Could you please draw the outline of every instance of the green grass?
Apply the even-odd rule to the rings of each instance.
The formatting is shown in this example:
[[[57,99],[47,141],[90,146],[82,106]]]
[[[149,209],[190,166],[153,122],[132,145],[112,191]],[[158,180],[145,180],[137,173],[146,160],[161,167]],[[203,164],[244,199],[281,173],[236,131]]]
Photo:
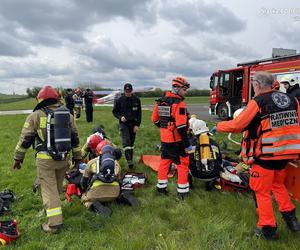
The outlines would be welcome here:
[[[138,161],[140,154],[158,154],[154,147],[159,143],[159,130],[150,123],[150,111],[143,111],[143,124],[137,136],[135,153],[136,171],[148,173],[149,183],[143,188],[136,190],[136,196],[142,204],[136,208],[114,204],[110,204],[114,214],[109,218],[104,218],[89,211],[81,205],[78,199],[70,203],[63,201],[64,229],[59,235],[50,235],[43,233],[40,229],[40,225],[46,219],[38,214],[42,207],[42,202],[39,196],[32,193],[31,186],[35,178],[36,170],[34,162],[34,151],[30,149],[21,170],[12,171],[13,152],[26,116],[22,115],[10,116],[0,116],[1,136],[0,151],[0,167],[1,175],[0,190],[10,188],[17,194],[18,199],[12,206],[12,212],[2,216],[1,220],[15,218],[20,223],[21,237],[16,243],[7,247],[7,249],[156,249],[276,249],[299,249],[300,241],[299,236],[289,232],[283,222],[276,206],[275,207],[279,233],[281,237],[278,242],[266,242],[262,240],[257,240],[253,235],[253,231],[256,221],[255,205],[250,194],[243,195],[238,193],[221,192],[216,190],[211,192],[204,191],[204,183],[195,180],[195,187],[186,201],[178,201],[176,195],[176,178],[170,179],[170,195],[166,197],[157,195],[155,191],[156,174]],[[81,144],[83,144],[95,124],[103,124],[108,135],[115,144],[120,145],[121,141],[118,132],[118,124],[111,114],[111,107],[99,107],[94,113],[96,121],[92,124],[88,124],[84,121],[85,115],[77,122],[80,132]],[[220,141],[224,141],[227,135],[218,134],[216,138]],[[230,149],[236,149],[233,145],[228,142]],[[123,158],[121,164],[125,162]]]

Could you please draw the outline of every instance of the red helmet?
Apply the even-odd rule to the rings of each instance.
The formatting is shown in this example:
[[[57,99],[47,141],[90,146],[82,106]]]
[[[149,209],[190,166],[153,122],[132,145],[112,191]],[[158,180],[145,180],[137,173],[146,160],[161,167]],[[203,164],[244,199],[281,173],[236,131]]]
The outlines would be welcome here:
[[[20,237],[20,234],[17,222],[15,221],[17,220],[11,220],[9,221],[0,221],[0,246],[3,245],[9,244],[16,240]]]
[[[88,141],[88,147],[91,149],[96,149],[97,145],[102,141],[103,141],[103,135],[99,133],[96,133],[92,135],[88,138],[87,143]]]
[[[109,144],[109,142],[105,140],[103,140],[97,145],[96,150],[96,154],[97,156],[101,154],[102,149],[105,145]]]
[[[44,86],[39,92],[37,96],[38,103],[39,103],[47,99],[53,99],[57,100],[59,99],[59,95],[55,89],[50,86]]]
[[[185,78],[178,76],[176,78],[172,80],[172,86],[177,87],[181,87],[190,88],[190,85]]]

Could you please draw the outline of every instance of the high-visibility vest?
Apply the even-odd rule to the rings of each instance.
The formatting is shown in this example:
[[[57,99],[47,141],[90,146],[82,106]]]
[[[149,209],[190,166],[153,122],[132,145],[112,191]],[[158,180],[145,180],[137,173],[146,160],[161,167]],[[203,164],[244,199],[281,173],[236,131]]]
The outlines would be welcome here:
[[[300,109],[299,104],[296,99],[291,98],[286,94],[279,92],[271,92],[266,95],[258,96],[254,99],[257,103],[259,107],[259,112],[256,117],[257,121],[253,123],[249,126],[248,130],[244,132],[244,136],[242,142],[241,156],[246,164],[251,164],[257,158],[264,160],[274,160],[297,159],[300,155],[300,130],[299,119]]]

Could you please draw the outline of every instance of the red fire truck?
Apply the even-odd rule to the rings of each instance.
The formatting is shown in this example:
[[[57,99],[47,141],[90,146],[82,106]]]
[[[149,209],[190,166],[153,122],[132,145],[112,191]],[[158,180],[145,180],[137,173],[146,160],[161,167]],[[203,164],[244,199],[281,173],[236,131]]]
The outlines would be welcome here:
[[[235,110],[246,105],[253,96],[253,90],[250,81],[251,75],[258,71],[266,71],[272,73],[272,74],[276,80],[280,81],[283,76],[289,76],[299,83],[300,77],[300,54],[295,54],[295,55],[270,58],[242,63],[237,64],[236,68],[225,70],[219,70],[213,73],[210,79],[210,107],[209,111],[211,115],[218,115],[221,120],[226,120],[233,117],[232,116]]]

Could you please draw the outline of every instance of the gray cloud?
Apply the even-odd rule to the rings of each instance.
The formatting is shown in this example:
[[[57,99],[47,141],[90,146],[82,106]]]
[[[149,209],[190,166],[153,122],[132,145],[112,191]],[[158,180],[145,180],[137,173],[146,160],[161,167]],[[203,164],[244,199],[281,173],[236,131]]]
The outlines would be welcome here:
[[[203,32],[223,34],[231,34],[239,32],[245,30],[246,26],[246,22],[238,17],[231,11],[227,8],[218,3],[208,4],[204,3],[203,1],[193,2],[168,1],[168,3],[163,5],[163,8],[160,9],[160,15],[167,20],[173,23],[181,29],[179,30],[185,34],[183,35],[192,35],[196,32]]]

